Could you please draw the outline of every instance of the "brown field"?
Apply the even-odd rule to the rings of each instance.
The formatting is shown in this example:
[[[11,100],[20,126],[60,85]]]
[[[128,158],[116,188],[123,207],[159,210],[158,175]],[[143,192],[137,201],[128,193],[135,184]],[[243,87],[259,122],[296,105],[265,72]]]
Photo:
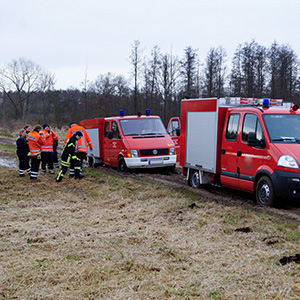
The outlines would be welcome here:
[[[300,265],[294,261],[283,265],[278,261],[284,256],[292,256],[300,252],[298,224],[283,221],[267,214],[257,213],[237,207],[229,207],[215,202],[185,189],[180,189],[143,179],[137,180],[127,177],[119,177],[104,169],[84,169],[86,177],[82,181],[66,178],[59,184],[48,174],[39,177],[38,182],[32,183],[28,177],[18,178],[18,170],[1,167],[0,172],[0,213],[1,219],[0,242],[0,299],[210,299],[300,299]],[[251,232],[236,231],[249,226]]]
[[[67,178],[58,184],[50,174],[40,175],[37,182],[30,182],[29,177],[19,178],[17,169],[0,167],[0,300],[13,299],[138,299],[142,300],[155,299],[300,299],[300,261],[290,261],[282,266],[279,259],[300,254],[300,228],[299,223],[269,214],[267,209],[257,212],[234,205],[226,205],[225,201],[216,202],[206,193],[196,193],[188,189],[156,182],[146,177],[132,176],[119,176],[105,168],[96,169],[84,168],[85,179],[78,181]],[[14,156],[15,150],[14,145],[0,145],[0,155]]]

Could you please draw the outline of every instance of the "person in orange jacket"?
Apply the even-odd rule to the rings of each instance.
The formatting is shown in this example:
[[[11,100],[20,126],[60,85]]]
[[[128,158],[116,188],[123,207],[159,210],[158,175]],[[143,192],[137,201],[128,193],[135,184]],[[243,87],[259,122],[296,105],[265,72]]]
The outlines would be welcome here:
[[[75,151],[76,155],[80,158],[81,164],[81,166],[80,175],[82,171],[82,163],[84,159],[86,159],[88,151],[88,147],[92,152],[93,148],[92,142],[89,136],[84,127],[83,127],[79,125],[74,122],[70,122],[70,127],[66,134],[64,143],[66,144],[67,140],[71,137],[77,132],[79,131],[81,132],[83,136],[82,137],[78,142],[76,146]],[[75,173],[74,167],[72,163],[69,170],[69,173],[70,177],[74,177]]]
[[[32,131],[28,134],[28,142],[30,151],[31,159],[31,170],[30,179],[37,179],[41,157],[41,149],[42,145],[44,145],[46,141],[42,135],[41,136],[40,132],[42,128],[41,125],[36,125]]]
[[[53,132],[48,124],[44,124],[43,126],[43,130],[41,132],[46,141],[46,142],[41,148],[41,158],[42,162],[41,169],[41,174],[45,174],[46,172],[46,166],[48,163],[48,169],[50,174],[54,174],[53,157],[53,147],[54,141],[58,141],[58,137],[55,132]]]

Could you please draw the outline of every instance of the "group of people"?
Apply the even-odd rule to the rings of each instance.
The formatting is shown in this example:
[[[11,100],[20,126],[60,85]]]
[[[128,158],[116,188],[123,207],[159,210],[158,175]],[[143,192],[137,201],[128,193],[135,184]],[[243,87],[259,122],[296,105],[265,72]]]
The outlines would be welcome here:
[[[55,174],[54,167],[59,168],[57,151],[58,141],[58,136],[51,128],[49,124],[44,124],[43,127],[40,125],[36,125],[32,131],[30,125],[26,125],[23,129],[20,130],[19,137],[16,142],[17,150],[17,155],[19,159],[19,176],[24,177],[26,172],[30,175],[30,179],[33,180],[37,179],[41,162],[41,174],[46,174],[46,169],[47,167],[50,174]],[[85,176],[82,173],[82,163],[88,152],[88,147],[92,152],[93,148],[91,140],[85,129],[72,121],[65,137],[63,149],[61,155],[61,168],[56,178],[57,182],[61,182],[69,167],[69,176],[79,180]]]

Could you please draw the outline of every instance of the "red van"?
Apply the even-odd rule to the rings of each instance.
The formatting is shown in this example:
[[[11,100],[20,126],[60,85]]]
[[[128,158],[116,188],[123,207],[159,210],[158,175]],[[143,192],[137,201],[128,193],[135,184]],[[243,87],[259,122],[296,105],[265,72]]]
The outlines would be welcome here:
[[[151,116],[147,109],[146,115],[125,116],[122,110],[119,117],[98,118],[86,120],[82,120],[80,123],[87,131],[93,143],[93,151],[89,151],[88,156],[89,165],[104,164],[110,166],[117,167],[119,171],[124,172],[128,169],[141,168],[167,168],[174,170],[176,163],[176,159],[175,146],[171,138],[167,132],[159,116]]]
[[[275,206],[285,197],[300,198],[300,113],[298,105],[283,102],[282,100],[245,98],[216,98],[212,99],[191,99],[182,101],[181,112],[181,145],[180,164],[183,168],[183,173],[187,175],[188,184],[194,187],[198,187],[202,184],[213,183],[221,184],[226,187],[242,190],[254,194],[257,202],[262,205]]]

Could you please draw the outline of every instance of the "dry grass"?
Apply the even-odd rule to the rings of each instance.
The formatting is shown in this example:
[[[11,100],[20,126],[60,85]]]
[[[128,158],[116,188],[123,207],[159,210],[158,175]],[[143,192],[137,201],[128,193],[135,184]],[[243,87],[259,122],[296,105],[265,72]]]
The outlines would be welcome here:
[[[142,299],[300,299],[300,266],[294,262],[282,266],[278,260],[283,256],[300,253],[299,238],[299,226],[292,223],[286,223],[266,214],[260,214],[235,207],[222,206],[186,190],[176,190],[172,187],[124,178],[120,178],[101,170],[85,169],[86,178],[81,181],[66,178],[59,184],[48,174],[39,177],[38,182],[31,183],[28,178],[19,178],[16,169],[0,168],[0,214],[1,218],[0,241],[0,299]],[[235,232],[240,227],[251,227],[250,233]]]

